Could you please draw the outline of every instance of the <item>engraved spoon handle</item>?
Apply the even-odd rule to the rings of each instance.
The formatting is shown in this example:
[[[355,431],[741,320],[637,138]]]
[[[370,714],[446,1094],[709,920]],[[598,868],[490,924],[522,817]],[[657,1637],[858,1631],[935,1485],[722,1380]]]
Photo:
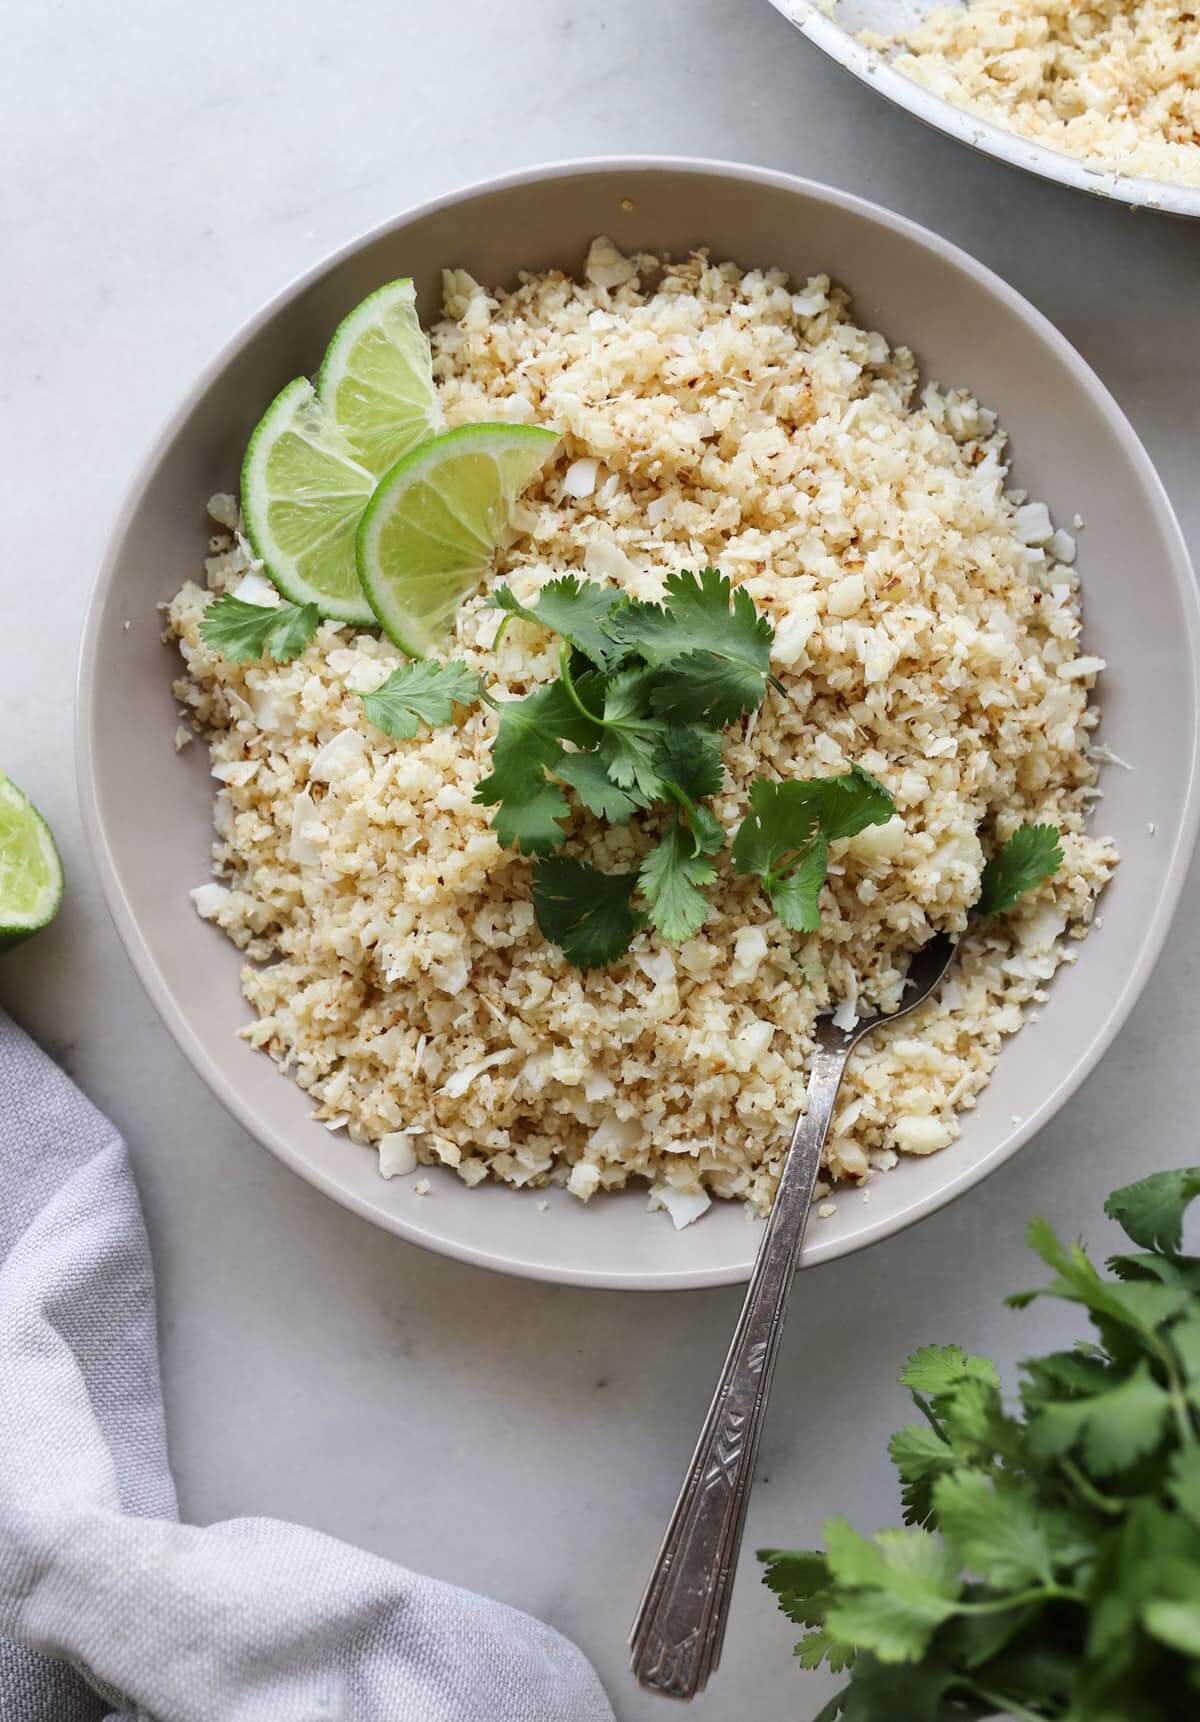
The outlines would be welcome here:
[[[699,1692],[718,1663],[769,1388],[822,1152],[850,1048],[845,1042],[832,1046],[818,1044],[809,1080],[806,1110],[796,1124],[735,1333],[701,1434],[630,1636],[635,1676],[644,1688],[687,1700]]]

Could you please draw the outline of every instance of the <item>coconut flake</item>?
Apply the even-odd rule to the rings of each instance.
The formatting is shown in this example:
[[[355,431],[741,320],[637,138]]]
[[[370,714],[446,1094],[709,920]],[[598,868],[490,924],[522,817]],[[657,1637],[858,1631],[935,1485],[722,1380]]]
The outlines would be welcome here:
[[[309,781],[331,783],[344,776],[348,775],[364,762],[366,750],[364,738],[357,730],[346,728],[336,734],[321,746],[309,767]]]
[[[409,1175],[417,1169],[418,1160],[413,1137],[420,1132],[414,1128],[388,1133],[381,1137],[378,1145],[379,1171],[386,1178]]]
[[[562,479],[562,491],[565,496],[582,499],[592,495],[596,487],[600,461],[589,456],[575,460],[568,468]]]
[[[280,596],[276,588],[262,573],[255,569],[250,569],[241,579],[233,590],[233,596],[240,601],[261,607],[277,607],[280,602]]]
[[[516,1049],[511,1047],[490,1055],[478,1061],[460,1067],[453,1072],[439,1092],[449,1098],[459,1098],[470,1088],[480,1075],[489,1070],[511,1062],[517,1055]]]
[[[208,882],[189,891],[189,897],[199,916],[207,920],[213,919],[228,902],[232,894],[230,888],[215,882]]]
[[[680,1191],[668,1185],[656,1185],[651,1189],[648,1207],[650,1211],[665,1210],[671,1218],[674,1228],[678,1231],[693,1223],[711,1207],[711,1199],[705,1191]]]

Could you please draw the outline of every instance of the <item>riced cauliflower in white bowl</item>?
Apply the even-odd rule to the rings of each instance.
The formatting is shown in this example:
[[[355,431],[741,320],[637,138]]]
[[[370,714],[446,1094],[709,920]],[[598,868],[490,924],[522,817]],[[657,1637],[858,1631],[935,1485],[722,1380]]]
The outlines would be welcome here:
[[[770,0],[812,42],[854,76],[926,123],[1000,160],[1058,183],[1124,204],[1194,218],[1200,217],[1200,22],[1185,0]]]
[[[855,200],[772,173],[707,163],[614,161],[522,174],[419,210],[320,267],[235,339],[165,435],[115,535],[87,625],[80,702],[81,784],[90,829],[117,923],[160,1009],[198,1069],[260,1140],[329,1194],[398,1234],[487,1266],[566,1281],[638,1288],[718,1283],[746,1276],[804,1084],[815,1014],[894,1007],[910,953],[935,931],[963,929],[991,848],[1024,823],[1061,831],[1063,863],[1004,920],[975,925],[939,999],[856,1054],[829,1143],[826,1185],[805,1262],[863,1246],[950,1199],[1011,1153],[1061,1104],[1118,1029],[1161,943],[1194,836],[1196,604],[1182,540],[1142,449],[1106,392],[1058,334],[1001,282],[928,234]],[[728,833],[746,817],[750,784],[863,770],[888,800],[876,822],[829,846],[819,927],[798,937],[754,878],[718,860],[689,936],[633,923],[620,948],[590,969],[549,936],[531,899],[531,858],[506,844],[480,797],[503,708],[559,673],[558,642],[519,618],[498,638],[489,592],[500,579],[526,607],[566,571],[644,604],[703,566],[717,567],[769,631],[772,685],[759,709],[728,727],[712,815]],[[241,526],[234,486],[248,430],[287,376],[314,365],[330,328],[365,293],[402,273],[414,276],[446,422],[540,423],[559,433],[560,449],[522,499],[512,542],[454,616],[445,654],[483,678],[493,700],[402,740],[371,725],[362,702],[404,659],[378,630],[325,621],[290,662],[230,662],[200,632],[220,594],[277,602]],[[658,835],[653,819],[613,825],[573,814],[568,836],[609,874],[633,874]]]

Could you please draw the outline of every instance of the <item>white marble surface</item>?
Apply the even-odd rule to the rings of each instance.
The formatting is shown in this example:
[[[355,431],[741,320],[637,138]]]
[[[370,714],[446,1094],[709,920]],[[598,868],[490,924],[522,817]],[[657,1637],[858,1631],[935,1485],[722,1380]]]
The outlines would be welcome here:
[[[119,8],[59,0],[9,11],[0,84],[1,468],[6,506],[0,589],[0,763],[34,792],[62,839],[69,875],[68,903],[52,932],[2,963],[0,1000],[57,1055],[132,1141],[158,1264],[170,1434],[185,1513],[200,1521],[248,1512],[290,1516],[538,1612],[579,1639],[602,1671],[621,1722],[666,1715],[625,1676],[623,1636],[736,1310],[734,1291],[638,1298],[507,1282],[403,1246],[329,1204],[258,1150],[199,1084],[155,1018],[110,928],[81,840],[72,773],[72,682],[81,609],[106,530],[143,448],[201,364],[251,310],[321,254],[417,200],[490,172],[557,156],[623,151],[713,154],[797,170],[884,202],[948,235],[1007,277],[1062,328],[1114,389],[1156,459],[1196,552],[1200,550],[1200,322],[1195,311],[1200,229],[1087,201],[971,155],[892,110],[823,61],[761,0],[467,0],[435,12],[406,0],[123,1]],[[1050,1129],[983,1189],[906,1236],[802,1280],[774,1397],[746,1545],[816,1540],[824,1514],[848,1506],[862,1523],[886,1523],[897,1511],[883,1440],[906,1412],[894,1371],[911,1344],[951,1338],[1011,1360],[1045,1338],[1049,1318],[1006,1314],[1001,1294],[1030,1278],[1020,1230],[1032,1211],[1102,1239],[1101,1196],[1127,1175],[1189,1156],[1199,1086],[1192,1047],[1198,916],[1190,898],[1142,1004],[1102,1068]],[[722,1670],[695,1716],[777,1722],[812,1716],[831,1686],[790,1664],[791,1637],[746,1556]]]

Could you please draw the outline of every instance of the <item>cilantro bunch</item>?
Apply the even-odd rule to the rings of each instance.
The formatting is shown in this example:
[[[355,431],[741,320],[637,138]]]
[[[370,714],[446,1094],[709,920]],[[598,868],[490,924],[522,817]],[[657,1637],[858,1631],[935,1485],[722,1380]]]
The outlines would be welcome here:
[[[1048,1285],[1007,1300],[1019,1309],[1046,1295],[1086,1309],[1095,1338],[1023,1363],[1019,1409],[1006,1406],[995,1364],[951,1346],[929,1346],[911,1356],[901,1375],[923,1420],[899,1431],[890,1443],[909,1527],[863,1537],[842,1517],[828,1521],[822,1552],[762,1551],[767,1581],[790,1618],[808,1629],[796,1648],[803,1666],[849,1671],[848,1683],[815,1722],[938,1722],[1003,1714],[1023,1722],[1182,1722],[1200,1715],[1200,1258],[1181,1254],[1183,1213],[1200,1191],[1200,1167],[1158,1174],[1115,1192],[1106,1205],[1136,1249],[1110,1258],[1102,1275],[1080,1245],[1064,1246],[1043,1219],[1031,1223],[1028,1242],[1055,1274]]]

